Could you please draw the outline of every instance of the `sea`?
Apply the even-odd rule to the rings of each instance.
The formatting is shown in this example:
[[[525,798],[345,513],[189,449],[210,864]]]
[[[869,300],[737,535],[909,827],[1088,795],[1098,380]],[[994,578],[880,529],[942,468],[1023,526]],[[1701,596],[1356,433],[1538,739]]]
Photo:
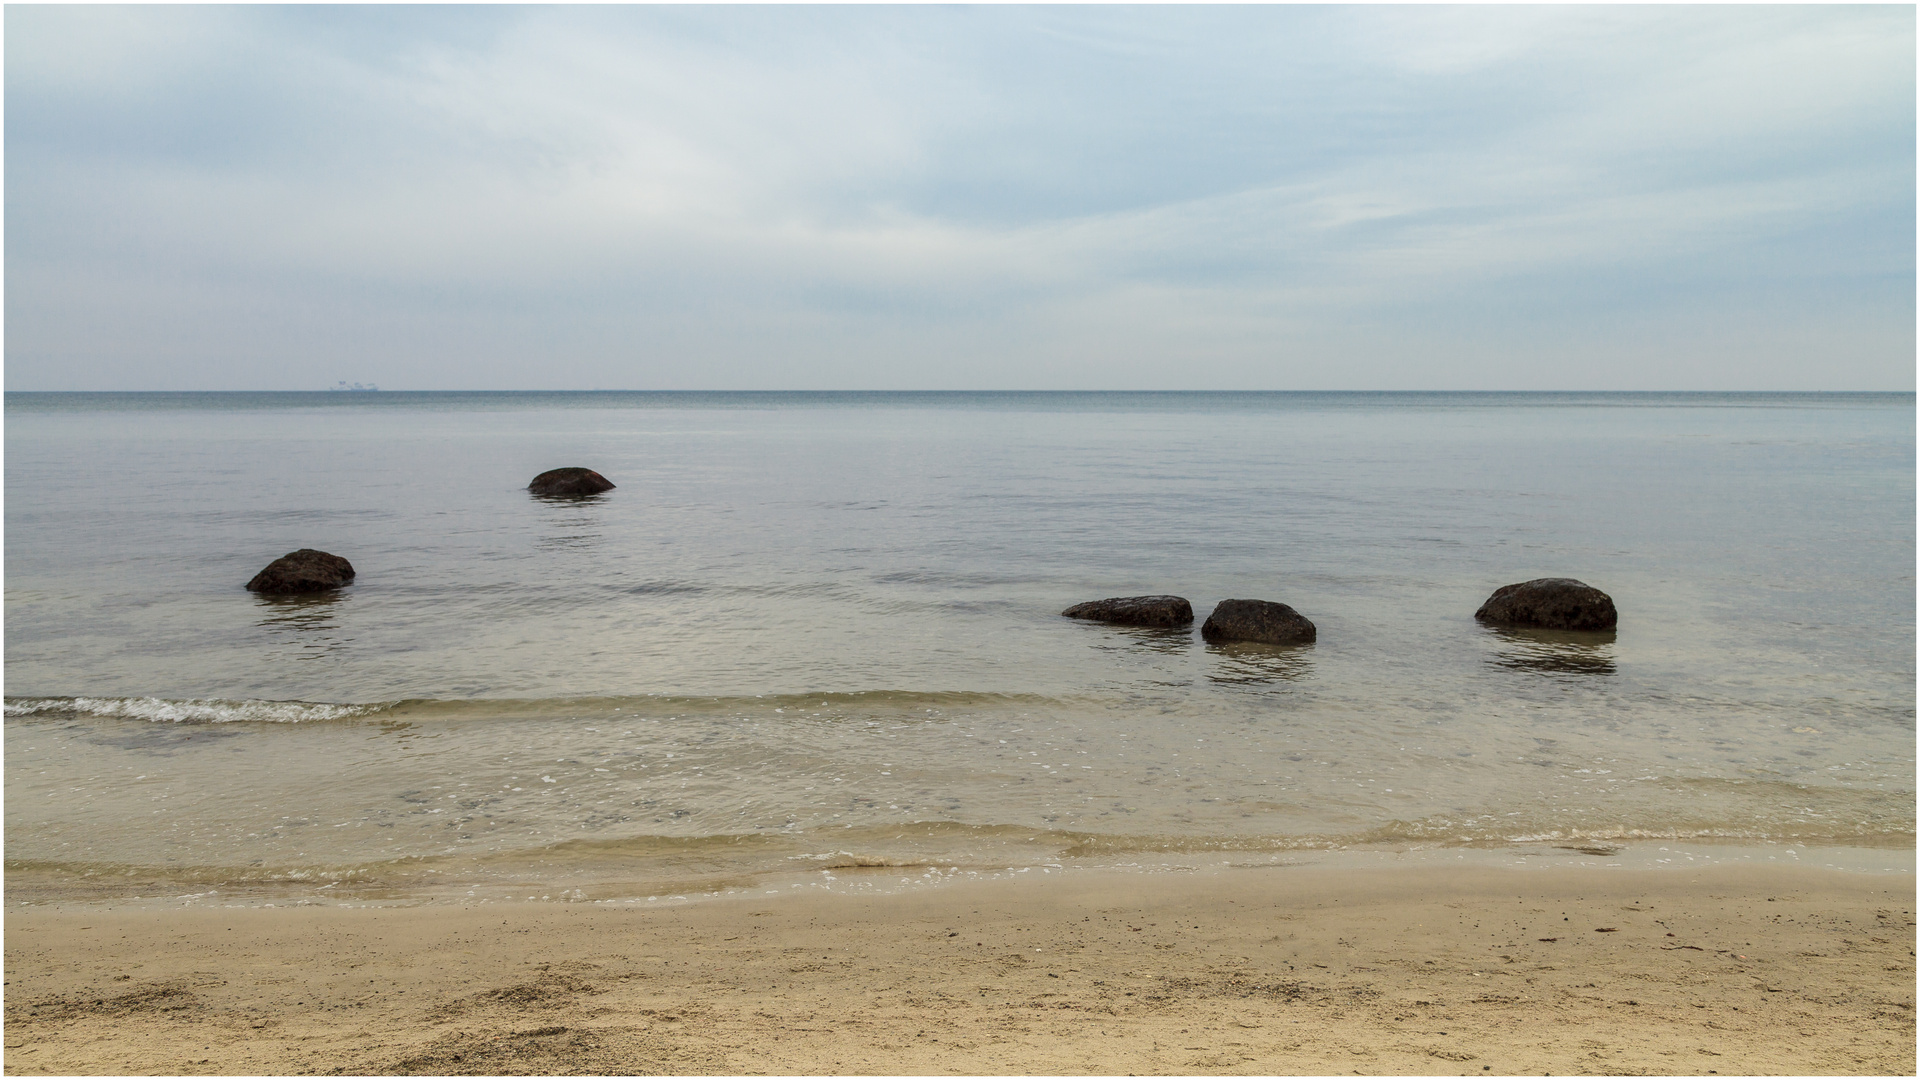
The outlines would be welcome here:
[[[1337,856],[1481,853],[1653,864],[1725,850],[1911,870],[1915,840],[1915,399],[1912,393],[5,393],[5,902],[162,900],[169,903],[663,902],[808,889],[901,889],[983,876],[1289,865]],[[1547,576],[1578,578],[1611,594],[1621,615],[1614,633],[1502,631],[1473,618],[1497,586]],[[1197,622],[1227,597],[1285,602],[1317,624],[1317,642],[1300,647],[1206,643]],[[338,593],[277,599],[243,588],[274,557],[309,546],[347,557],[358,577]],[[1078,601],[1164,592],[1193,602],[1194,628],[1130,629],[1062,617]],[[533,475],[563,465],[595,468],[618,486],[582,500],[530,496]]]

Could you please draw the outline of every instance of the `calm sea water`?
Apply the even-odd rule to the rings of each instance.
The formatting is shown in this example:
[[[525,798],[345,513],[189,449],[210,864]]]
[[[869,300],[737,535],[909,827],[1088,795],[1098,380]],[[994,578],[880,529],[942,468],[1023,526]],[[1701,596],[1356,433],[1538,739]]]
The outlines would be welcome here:
[[[648,895],[889,874],[931,875],[1092,864],[1163,866],[1208,853],[1259,860],[1304,850],[1713,840],[1912,849],[1915,818],[1915,404],[1913,395],[1193,394],[6,394],[5,831],[10,896],[327,889],[365,895]],[[1222,597],[1282,600],[1320,627],[1307,648],[1206,645],[1196,633],[1117,629],[1059,617],[1075,601],[1160,591],[1188,596],[1200,618]],[[1503,634],[1470,618],[1495,586],[1539,576],[1576,576],[1611,593],[1622,615],[1616,635]],[[266,600],[241,588],[270,559],[300,546],[346,555],[359,579],[324,599]],[[542,502],[523,490],[534,473],[566,464],[595,467],[619,487],[590,501]]]

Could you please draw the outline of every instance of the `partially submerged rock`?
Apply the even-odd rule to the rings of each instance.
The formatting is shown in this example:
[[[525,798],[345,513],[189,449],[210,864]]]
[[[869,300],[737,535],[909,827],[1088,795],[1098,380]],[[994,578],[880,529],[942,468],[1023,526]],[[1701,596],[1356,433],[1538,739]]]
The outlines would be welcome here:
[[[535,495],[554,496],[580,496],[596,494],[612,489],[616,486],[594,470],[578,467],[568,467],[546,471],[535,477],[528,486],[528,490]]]
[[[1207,641],[1248,641],[1279,645],[1294,645],[1312,643],[1317,639],[1317,630],[1314,624],[1288,605],[1281,603],[1247,599],[1221,600],[1200,630]]]
[[[275,560],[259,572],[245,586],[247,590],[268,594],[293,594],[317,592],[339,588],[351,582],[355,576],[354,568],[345,558],[315,549],[299,549]]]
[[[1062,616],[1125,625],[1164,627],[1188,626],[1194,618],[1189,600],[1171,594],[1112,598],[1076,604],[1062,612]]]
[[[1474,615],[1480,621],[1506,626],[1585,631],[1602,631],[1616,629],[1617,613],[1611,598],[1599,589],[1571,578],[1543,578],[1504,586],[1496,590]]]

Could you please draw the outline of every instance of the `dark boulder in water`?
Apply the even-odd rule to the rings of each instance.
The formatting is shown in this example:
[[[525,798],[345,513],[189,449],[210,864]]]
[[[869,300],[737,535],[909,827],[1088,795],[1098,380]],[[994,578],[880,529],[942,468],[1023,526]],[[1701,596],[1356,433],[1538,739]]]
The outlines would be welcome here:
[[[1202,626],[1202,637],[1209,641],[1248,641],[1279,645],[1293,645],[1313,643],[1317,638],[1317,629],[1313,623],[1286,604],[1250,599],[1228,599],[1221,601]]]
[[[580,496],[597,494],[615,488],[614,484],[594,470],[577,467],[568,467],[546,471],[534,477],[527,489],[535,495],[552,496]]]
[[[1479,621],[1505,626],[1584,631],[1614,630],[1617,624],[1617,613],[1612,600],[1607,594],[1578,580],[1566,578],[1543,578],[1504,586],[1496,590],[1474,615]]]
[[[1077,604],[1062,612],[1062,616],[1126,625],[1161,627],[1187,626],[1194,620],[1191,605],[1185,598],[1169,595],[1144,596],[1111,598]]]
[[[251,591],[268,594],[293,594],[317,592],[340,588],[355,579],[355,570],[345,558],[314,549],[300,549],[276,559],[252,578],[245,587]]]

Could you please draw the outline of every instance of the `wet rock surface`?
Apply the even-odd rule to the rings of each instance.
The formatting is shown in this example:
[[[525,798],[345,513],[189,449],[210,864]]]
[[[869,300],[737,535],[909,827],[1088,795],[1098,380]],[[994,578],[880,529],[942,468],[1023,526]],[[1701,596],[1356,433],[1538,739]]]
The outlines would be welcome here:
[[[345,558],[315,549],[299,549],[275,560],[264,568],[247,583],[246,589],[263,594],[284,595],[319,592],[340,588],[355,579],[355,570]]]
[[[1065,617],[1125,625],[1160,627],[1173,627],[1190,625],[1194,618],[1190,601],[1170,594],[1111,598],[1077,604],[1061,612]]]
[[[1246,641],[1280,645],[1294,645],[1312,643],[1317,639],[1317,627],[1287,604],[1251,599],[1227,599],[1220,602],[1202,626],[1202,637],[1209,641]]]
[[[528,486],[528,490],[535,495],[550,496],[580,496],[596,494],[613,489],[616,485],[594,470],[578,467],[568,467],[546,471],[535,477]]]
[[[1616,629],[1617,613],[1611,598],[1602,591],[1576,579],[1564,578],[1543,578],[1504,586],[1496,590],[1474,615],[1483,622],[1504,626],[1583,631],[1603,631]]]

